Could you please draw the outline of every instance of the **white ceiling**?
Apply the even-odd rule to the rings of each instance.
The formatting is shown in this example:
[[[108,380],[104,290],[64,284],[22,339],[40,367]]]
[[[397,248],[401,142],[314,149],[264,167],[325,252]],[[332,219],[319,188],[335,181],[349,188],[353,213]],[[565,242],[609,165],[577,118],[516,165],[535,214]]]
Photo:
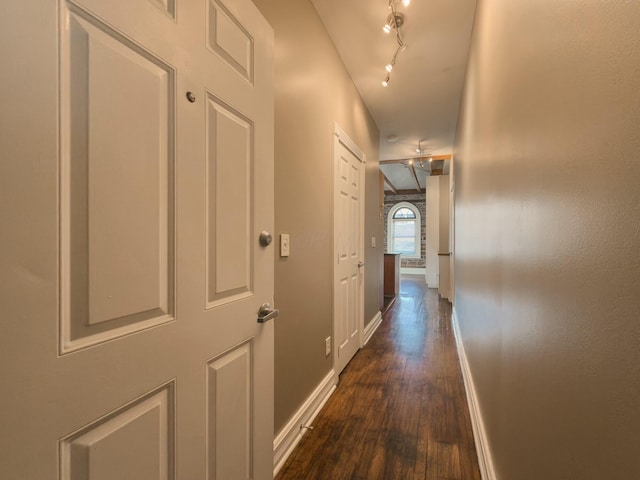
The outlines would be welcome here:
[[[385,65],[389,63],[397,45],[394,34],[387,35],[381,30],[390,11],[388,0],[311,0],[325,25],[355,84],[380,130],[380,161],[413,157],[421,139],[424,152],[434,154],[452,154],[460,98],[462,91],[476,4],[476,0],[411,0],[409,7],[403,7],[401,0],[395,0],[396,10],[406,15],[405,23],[401,29],[407,49],[399,54],[387,88],[380,85],[386,74]],[[395,164],[399,172],[407,171],[406,182],[398,178],[396,188],[403,189],[403,185],[416,185],[407,168]],[[399,138],[392,144],[386,140],[392,134]]]

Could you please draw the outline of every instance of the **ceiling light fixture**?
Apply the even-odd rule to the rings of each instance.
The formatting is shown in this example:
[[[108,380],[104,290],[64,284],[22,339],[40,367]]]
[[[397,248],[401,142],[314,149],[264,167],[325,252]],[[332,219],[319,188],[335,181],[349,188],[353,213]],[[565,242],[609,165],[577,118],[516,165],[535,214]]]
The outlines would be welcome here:
[[[421,144],[422,140],[421,139],[418,143],[418,147],[415,151],[418,157],[423,158],[427,157],[426,158],[430,164],[433,160],[432,155],[430,154],[425,154],[425,150],[422,148]],[[422,160],[420,160],[420,161],[420,165],[422,168],[423,164]]]
[[[395,30],[397,46],[390,62],[385,67],[387,74],[385,80],[381,83],[384,87],[388,86],[390,79],[390,74],[396,63],[397,57],[400,52],[405,50],[407,46],[403,43],[401,28],[405,22],[405,15],[396,11],[395,4],[395,0],[389,0],[389,7],[391,11],[386,20],[383,31],[388,34],[393,30]],[[408,6],[411,0],[402,0],[404,7]]]

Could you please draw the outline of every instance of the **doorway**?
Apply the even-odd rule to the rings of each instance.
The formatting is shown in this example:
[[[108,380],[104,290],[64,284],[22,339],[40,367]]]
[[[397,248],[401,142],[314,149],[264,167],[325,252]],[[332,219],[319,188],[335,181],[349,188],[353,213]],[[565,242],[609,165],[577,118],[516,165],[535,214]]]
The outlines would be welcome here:
[[[334,134],[334,284],[333,292],[334,304],[334,371],[338,376],[362,345],[362,335],[364,327],[364,194],[365,153],[336,124]]]

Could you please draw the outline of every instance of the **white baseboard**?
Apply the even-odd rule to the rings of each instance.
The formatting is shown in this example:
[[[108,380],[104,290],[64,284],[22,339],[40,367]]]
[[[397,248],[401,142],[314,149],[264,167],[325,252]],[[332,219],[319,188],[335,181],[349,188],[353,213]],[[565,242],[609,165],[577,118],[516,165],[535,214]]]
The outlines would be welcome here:
[[[423,277],[426,273],[426,268],[417,268],[405,267],[401,267],[401,269],[400,273],[402,274],[423,275]]]
[[[363,345],[367,344],[370,339],[382,322],[382,314],[379,310],[373,318],[364,329],[363,336]]]
[[[452,325],[457,347],[460,364],[463,376],[466,393],[472,424],[473,431],[481,474],[483,480],[496,480],[492,457],[480,409],[474,384],[460,332],[457,314],[454,306],[452,317]]]
[[[274,440],[274,478],[307,430],[301,427],[301,425],[309,425],[317,415],[331,395],[335,389],[337,384],[335,372],[331,370],[319,384],[316,388],[281,431],[276,436]]]

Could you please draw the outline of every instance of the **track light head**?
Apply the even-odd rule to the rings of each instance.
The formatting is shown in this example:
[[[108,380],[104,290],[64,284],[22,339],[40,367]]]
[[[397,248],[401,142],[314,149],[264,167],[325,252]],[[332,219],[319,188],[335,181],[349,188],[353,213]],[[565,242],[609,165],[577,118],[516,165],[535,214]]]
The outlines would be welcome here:
[[[383,28],[387,34],[393,29],[397,29],[403,26],[405,21],[405,17],[402,13],[398,12],[394,12],[389,14],[386,20],[385,26]],[[387,32],[387,26],[389,30]]]

